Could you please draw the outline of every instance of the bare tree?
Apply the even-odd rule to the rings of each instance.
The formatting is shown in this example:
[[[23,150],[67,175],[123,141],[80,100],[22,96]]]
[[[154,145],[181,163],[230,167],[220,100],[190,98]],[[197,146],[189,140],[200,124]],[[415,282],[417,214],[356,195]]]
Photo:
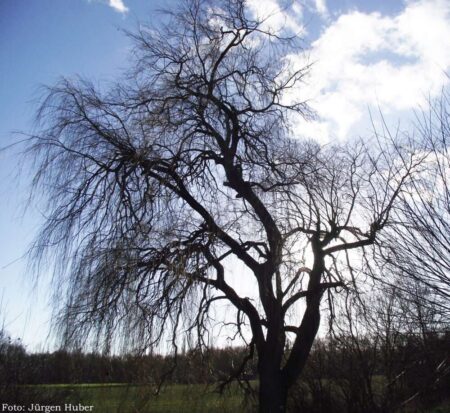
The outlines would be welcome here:
[[[352,253],[372,244],[390,219],[390,212],[406,181],[420,160],[395,145],[385,147],[377,140],[372,150],[361,142],[323,147],[291,136],[289,126],[290,115],[311,116],[305,102],[286,102],[286,92],[300,84],[308,69],[291,70],[289,58],[294,39],[264,30],[264,22],[251,19],[242,0],[225,0],[214,3],[189,1],[167,16],[167,24],[158,30],[145,28],[132,36],[136,44],[134,65],[127,79],[103,94],[87,81],[65,80],[50,88],[38,114],[40,123],[30,151],[36,162],[35,189],[48,198],[48,215],[34,249],[37,263],[46,262],[45,257],[55,258],[55,274],[62,288],[58,290],[65,342],[77,346],[80,340],[92,337],[108,346],[115,341],[150,348],[168,339],[176,352],[180,334],[190,333],[201,346],[207,345],[212,311],[215,307],[215,324],[220,316],[226,327],[248,344],[249,355],[233,376],[238,378],[255,352],[258,358],[260,412],[284,412],[288,390],[302,372],[319,327],[322,297],[352,281]],[[240,280],[254,285],[254,296],[246,295],[230,275],[243,265],[246,269],[239,274]],[[219,312],[222,299],[234,308],[234,314]],[[285,352],[289,336],[292,344],[289,352]]]
[[[380,240],[380,260],[388,271],[396,273],[400,277],[411,278],[414,284],[421,283],[423,291],[428,291],[425,299],[433,304],[433,308],[440,308],[442,317],[449,319],[450,313],[450,203],[450,155],[449,151],[450,139],[450,97],[447,90],[443,90],[441,98],[430,102],[430,109],[419,113],[416,118],[416,147],[428,155],[419,178],[411,182],[407,191],[402,193],[400,202],[394,213],[397,225],[391,227]]]

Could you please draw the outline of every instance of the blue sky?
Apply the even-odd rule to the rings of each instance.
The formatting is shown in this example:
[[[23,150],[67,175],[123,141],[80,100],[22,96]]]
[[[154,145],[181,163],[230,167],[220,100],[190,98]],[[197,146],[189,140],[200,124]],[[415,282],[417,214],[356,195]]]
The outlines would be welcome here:
[[[324,142],[369,133],[368,109],[376,110],[378,105],[391,121],[401,118],[406,125],[413,110],[420,106],[425,107],[428,97],[436,97],[449,80],[445,73],[450,73],[450,2],[446,0],[375,1],[325,0],[310,0],[285,2],[276,0],[248,0],[250,11],[262,17],[273,15],[266,23],[275,29],[286,27],[299,33],[304,40],[305,52],[291,57],[293,65],[314,62],[310,77],[300,91],[320,116],[316,121],[307,123],[299,119],[296,125],[298,135],[312,137]],[[135,29],[140,21],[159,21],[154,11],[165,2],[138,0],[0,0],[0,146],[11,144],[20,138],[13,131],[30,131],[40,85],[53,83],[61,76],[83,75],[101,84],[113,81],[127,65],[130,42],[120,29]],[[13,337],[20,337],[31,350],[45,346],[50,313],[45,304],[48,298],[46,280],[36,288],[27,275],[26,260],[21,259],[39,226],[41,214],[35,207],[23,215],[28,194],[27,165],[23,165],[22,179],[16,180],[19,163],[14,151],[0,152],[0,320]]]

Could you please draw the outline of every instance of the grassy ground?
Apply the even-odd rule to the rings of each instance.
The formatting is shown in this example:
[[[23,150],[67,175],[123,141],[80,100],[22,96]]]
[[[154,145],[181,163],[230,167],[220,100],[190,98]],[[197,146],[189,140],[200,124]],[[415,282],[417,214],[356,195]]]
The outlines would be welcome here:
[[[218,394],[213,386],[207,387],[200,385],[172,385],[165,388],[157,397],[154,393],[154,389],[150,386],[140,385],[102,384],[84,384],[82,385],[50,385],[28,386],[27,391],[36,394],[36,390],[44,402],[64,406],[65,403],[88,405],[94,406],[92,411],[96,413],[179,413],[193,412],[198,413],[232,413],[246,411],[243,405],[244,394],[236,387],[222,395]]]
[[[148,385],[132,385],[114,383],[110,384],[75,384],[20,386],[20,393],[15,395],[15,401],[28,407],[33,403],[39,403],[43,405],[60,405],[63,413],[65,403],[76,405],[81,404],[87,406],[93,406],[92,413],[241,413],[255,411],[244,404],[245,396],[236,385],[223,395],[217,393],[214,386],[196,385],[170,385],[163,389],[159,396],[155,396],[155,389]],[[406,411],[425,413],[450,413],[450,400],[433,409],[425,410],[406,409]]]

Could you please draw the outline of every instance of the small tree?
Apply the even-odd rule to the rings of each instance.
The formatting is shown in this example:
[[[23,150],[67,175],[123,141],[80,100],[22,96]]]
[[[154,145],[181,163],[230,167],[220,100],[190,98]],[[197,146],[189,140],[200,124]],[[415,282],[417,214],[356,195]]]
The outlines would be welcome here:
[[[175,12],[167,14],[168,23],[158,30],[144,28],[134,36],[136,58],[128,78],[106,93],[100,93],[90,82],[64,80],[50,89],[39,111],[40,126],[30,151],[38,165],[34,185],[48,196],[48,217],[34,248],[39,263],[49,249],[57,254],[55,273],[67,295],[60,310],[65,342],[77,346],[82,339],[93,337],[109,346],[115,340],[149,349],[167,338],[177,352],[179,334],[189,331],[200,347],[207,345],[212,313],[248,345],[249,354],[233,375],[239,377],[255,351],[258,357],[260,412],[284,412],[288,391],[302,371],[319,328],[322,296],[351,282],[352,269],[350,253],[371,245],[389,220],[391,208],[418,161],[395,146],[370,150],[363,143],[323,147],[290,136],[288,119],[292,114],[311,115],[305,102],[286,102],[286,92],[298,85],[309,69],[291,70],[289,56],[294,42],[264,29],[265,23],[251,19],[242,0],[226,0],[215,3],[188,1]],[[238,271],[237,261],[246,268],[238,275],[255,289],[251,297],[230,276]],[[217,303],[223,300],[234,308],[234,313],[221,311]],[[289,336],[292,346],[286,353]]]

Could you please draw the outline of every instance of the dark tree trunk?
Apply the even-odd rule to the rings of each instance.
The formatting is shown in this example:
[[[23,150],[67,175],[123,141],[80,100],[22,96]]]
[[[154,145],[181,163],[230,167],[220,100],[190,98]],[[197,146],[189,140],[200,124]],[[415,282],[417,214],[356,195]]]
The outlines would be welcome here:
[[[286,383],[283,379],[280,371],[276,372],[271,369],[263,369],[260,373],[259,378],[260,382],[259,387],[259,413],[285,413],[286,411],[287,396],[288,390]]]

